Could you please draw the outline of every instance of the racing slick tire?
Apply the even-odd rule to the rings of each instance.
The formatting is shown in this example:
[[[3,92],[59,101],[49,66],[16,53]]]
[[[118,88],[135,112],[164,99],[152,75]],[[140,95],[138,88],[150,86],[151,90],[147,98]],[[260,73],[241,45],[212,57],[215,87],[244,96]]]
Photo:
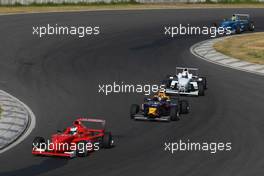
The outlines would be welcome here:
[[[240,26],[237,26],[235,30],[236,35],[237,34],[240,34],[241,33],[241,29]]]
[[[32,149],[35,147],[40,148],[42,143],[46,143],[45,139],[42,137],[35,137],[32,144]]]
[[[162,84],[166,90],[167,87],[168,88],[170,88],[171,81],[169,80],[164,80],[163,79]]]
[[[180,114],[179,110],[177,106],[174,106],[170,108],[170,120],[172,121],[176,121],[180,120],[179,115]]]
[[[204,88],[205,91],[207,88],[207,81],[206,77],[201,77],[202,79],[202,81]]]
[[[111,132],[105,132],[105,133],[102,140],[103,148],[111,148],[113,145],[113,140]]]
[[[189,111],[189,102],[186,100],[181,100],[180,103],[180,113],[183,114],[187,114]]]
[[[130,110],[130,118],[133,119],[134,119],[134,116],[138,113],[140,109],[139,105],[135,104],[132,104]]]
[[[255,27],[254,23],[252,21],[249,25],[248,30],[250,31],[254,31]]]
[[[88,151],[86,147],[87,142],[85,141],[79,141],[77,144],[76,155],[79,157],[86,157],[88,155]],[[79,150],[80,145],[81,146],[83,146],[83,150]]]
[[[198,96],[204,96],[205,92],[204,94],[204,86],[202,82],[198,82]]]

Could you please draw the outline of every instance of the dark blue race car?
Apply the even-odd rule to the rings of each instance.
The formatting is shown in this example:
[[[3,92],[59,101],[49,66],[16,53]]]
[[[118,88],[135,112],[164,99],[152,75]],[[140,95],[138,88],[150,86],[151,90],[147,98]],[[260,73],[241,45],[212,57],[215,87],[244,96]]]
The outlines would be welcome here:
[[[240,34],[241,32],[248,31],[254,31],[255,27],[255,26],[252,20],[251,22],[250,15],[246,14],[235,14],[230,18],[232,19],[226,19],[222,21],[218,27],[222,27],[226,30],[224,31],[229,31],[233,34]]]
[[[158,95],[153,97],[154,98],[145,98],[145,100],[141,107],[140,106],[136,104],[132,104],[130,110],[130,115],[131,119],[140,120],[144,120],[163,121],[174,121],[179,120],[180,113],[181,114],[185,114],[189,112],[189,105],[188,101],[184,100],[180,100],[179,97],[170,97],[165,95],[165,93],[159,93]]]

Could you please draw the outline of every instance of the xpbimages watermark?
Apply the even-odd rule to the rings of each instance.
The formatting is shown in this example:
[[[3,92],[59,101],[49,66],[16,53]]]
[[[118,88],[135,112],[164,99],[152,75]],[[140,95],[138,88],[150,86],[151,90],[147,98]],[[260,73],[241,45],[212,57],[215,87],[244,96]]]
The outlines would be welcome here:
[[[232,143],[230,142],[193,142],[188,139],[188,140],[185,141],[181,140],[174,142],[165,142],[164,145],[164,151],[170,153],[170,154],[174,154],[176,152],[192,152],[190,151],[199,152],[209,152],[210,154],[214,154],[221,151],[231,151],[232,149]]]
[[[216,26],[209,27],[205,26],[201,27],[197,26],[190,26],[190,24],[188,24],[185,26],[181,24],[178,25],[180,26],[165,26],[164,29],[164,34],[169,36],[173,38],[174,37],[178,35],[208,35],[213,38],[217,36],[218,35],[228,35],[232,34],[231,27],[223,28],[225,27],[214,27]]]
[[[53,35],[57,36],[61,35],[72,36],[76,36],[80,38],[93,35],[99,35],[100,33],[100,27],[98,26],[61,26],[57,24],[53,25],[48,24],[44,26],[33,26],[32,29],[32,34],[40,38],[46,36],[53,36]]]
[[[86,151],[97,151],[100,149],[100,145],[99,142],[95,143],[88,142],[86,143],[71,143],[61,142],[54,143],[48,140],[48,141],[44,143],[32,143],[33,151],[37,151],[41,153],[41,152],[50,151],[78,151],[79,153],[83,153]]]
[[[159,91],[165,91],[165,86],[163,85],[153,85],[147,84],[141,85],[143,84],[127,84],[123,82],[120,83],[114,82],[110,84],[102,84],[98,85],[98,93],[102,94],[107,95],[114,93],[138,93],[146,95],[150,95],[152,93],[156,93]]]

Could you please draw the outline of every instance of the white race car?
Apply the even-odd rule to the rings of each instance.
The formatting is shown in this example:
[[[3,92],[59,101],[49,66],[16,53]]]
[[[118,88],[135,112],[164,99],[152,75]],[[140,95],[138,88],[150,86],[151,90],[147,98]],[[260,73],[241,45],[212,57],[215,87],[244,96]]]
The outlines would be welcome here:
[[[168,94],[174,94],[187,95],[200,96],[204,96],[205,92],[207,88],[207,82],[205,77],[199,77],[198,75],[198,71],[200,71],[196,68],[190,68],[176,67],[176,75],[170,76],[172,75],[167,76],[166,80],[163,81],[163,85],[165,86],[165,92]]]

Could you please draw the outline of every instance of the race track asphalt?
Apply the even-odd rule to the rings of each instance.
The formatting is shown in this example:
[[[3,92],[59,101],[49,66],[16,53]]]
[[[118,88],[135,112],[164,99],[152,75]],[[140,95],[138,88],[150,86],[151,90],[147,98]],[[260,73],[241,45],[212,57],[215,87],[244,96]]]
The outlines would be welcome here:
[[[264,98],[264,84],[263,77],[211,64],[197,58],[189,53],[189,48],[195,43],[208,38],[208,36],[178,36],[171,40],[162,34],[164,25],[179,25],[179,23],[195,25],[209,25],[235,13],[250,13],[253,17],[258,31],[264,31],[264,9],[194,9],[192,10],[157,10],[80,12],[62,13],[13,15],[0,17],[0,88],[10,93],[20,99],[30,107],[36,116],[36,128],[26,140],[10,150],[0,155],[0,176],[20,175],[31,176],[39,175],[56,176],[85,176],[130,176],[134,175],[157,176],[163,175],[212,176],[259,176],[264,175],[264,119],[264,110],[263,106]],[[209,89],[204,97],[194,98],[187,97],[191,105],[191,112],[179,121],[170,123],[155,123],[132,121],[129,117],[129,108],[132,103],[141,103],[144,96],[140,94],[112,94],[107,96],[98,93],[98,84],[105,84],[117,81],[132,84],[156,84],[168,74],[174,72],[176,66],[199,67],[202,75],[207,76]],[[32,141],[35,136],[43,136],[48,137],[58,129],[62,129],[70,124],[75,118],[81,116],[103,118],[107,120],[108,127],[115,136],[115,148],[92,153],[88,158],[63,159],[59,158],[37,157],[31,156],[31,149]],[[75,37],[51,36],[40,39],[32,35],[32,26],[43,25],[47,23],[65,25],[101,25],[101,35],[96,37],[90,37],[79,39]],[[197,142],[232,142],[232,151],[213,154],[206,152],[177,152],[172,155],[163,151],[165,142],[175,142],[181,139]]]

